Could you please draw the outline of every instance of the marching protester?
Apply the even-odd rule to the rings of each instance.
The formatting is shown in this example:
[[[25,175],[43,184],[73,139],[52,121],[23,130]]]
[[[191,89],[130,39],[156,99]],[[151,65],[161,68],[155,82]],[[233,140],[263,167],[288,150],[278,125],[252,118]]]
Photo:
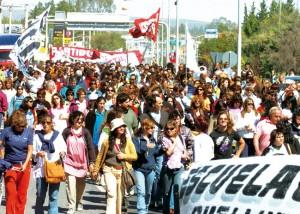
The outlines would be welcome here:
[[[92,137],[88,130],[84,126],[84,114],[79,111],[75,111],[70,114],[69,119],[69,127],[63,131],[62,135],[66,143],[67,149],[66,155],[64,161],[64,168],[66,175],[66,189],[69,211],[68,209],[68,214],[73,214],[76,210],[79,211],[83,210],[82,198],[85,188],[85,179],[88,172],[92,173],[94,166],[95,158],[94,145],[93,147]]]
[[[152,187],[155,177],[155,170],[156,164],[155,160],[157,156],[162,155],[162,151],[161,147],[155,140],[153,136],[154,128],[155,128],[154,123],[151,119],[146,118],[141,122],[141,126],[138,130],[133,140],[138,157],[134,163],[133,161],[133,166],[137,183],[136,182],[137,198],[137,212],[140,214],[144,214],[148,213],[151,197]]]
[[[4,147],[4,160],[12,164],[12,168],[8,169],[5,174],[4,178],[5,182],[6,200],[6,214],[24,214],[27,200],[27,191],[29,186],[31,170],[31,160],[33,148],[33,131],[31,128],[27,128],[27,122],[25,114],[22,110],[18,110],[12,113],[10,120],[10,125],[6,128],[0,133],[0,145]]]
[[[115,213],[117,214],[121,214],[122,200],[125,191],[123,186],[121,182],[123,170],[132,170],[132,162],[136,160],[137,156],[136,151],[134,145],[131,140],[126,134],[126,125],[122,118],[116,118],[111,121],[109,138],[101,145],[101,149],[98,154],[92,176],[95,180],[99,172],[103,173],[106,185],[107,195],[107,202],[106,213],[111,214]]]
[[[33,157],[35,164],[33,168],[33,174],[36,181],[36,192],[35,213],[40,214],[44,213],[43,209],[43,205],[45,201],[47,192],[49,192],[49,199],[48,214],[58,214],[58,195],[60,186],[60,182],[48,183],[45,177],[45,161],[49,161],[53,163],[58,163],[62,164],[62,157],[67,153],[67,147],[65,142],[60,132],[55,130],[52,118],[50,115],[44,115],[41,119],[42,130],[35,133],[33,140]]]

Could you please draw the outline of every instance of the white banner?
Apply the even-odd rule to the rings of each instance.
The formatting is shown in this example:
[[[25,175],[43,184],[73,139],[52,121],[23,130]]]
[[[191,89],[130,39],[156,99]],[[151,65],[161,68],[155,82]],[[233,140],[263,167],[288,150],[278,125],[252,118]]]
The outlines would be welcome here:
[[[295,214],[300,212],[300,155],[293,155],[291,156],[283,156],[261,157],[231,159],[212,161],[205,164],[193,164],[190,170],[183,176],[183,180],[180,189],[180,205],[181,213],[198,214],[234,213],[235,214],[280,214]]]
[[[42,29],[45,25],[45,19],[49,13],[50,7],[45,11],[27,28],[18,39],[9,55],[18,68],[24,67],[20,64],[23,64],[26,60],[30,60],[38,50],[40,46],[41,35],[41,31]]]

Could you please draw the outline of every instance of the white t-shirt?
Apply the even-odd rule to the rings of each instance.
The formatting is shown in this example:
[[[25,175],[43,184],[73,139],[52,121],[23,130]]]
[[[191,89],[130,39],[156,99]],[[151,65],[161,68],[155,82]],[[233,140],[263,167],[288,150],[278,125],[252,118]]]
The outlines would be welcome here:
[[[214,158],[214,143],[210,136],[204,133],[200,133],[202,134],[196,135],[194,137],[194,162],[197,162],[204,163]]]

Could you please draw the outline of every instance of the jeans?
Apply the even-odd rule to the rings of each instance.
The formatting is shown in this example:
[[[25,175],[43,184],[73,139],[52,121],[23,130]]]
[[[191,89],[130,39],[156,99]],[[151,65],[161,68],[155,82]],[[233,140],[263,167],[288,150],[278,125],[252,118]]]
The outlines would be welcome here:
[[[61,183],[53,184],[48,184],[45,179],[46,178],[36,178],[36,191],[37,189],[36,195],[35,212],[36,214],[40,214],[44,213],[43,210],[43,205],[45,201],[46,195],[49,186],[49,200],[48,213],[51,214],[58,214],[58,204],[57,202],[60,184]]]
[[[148,212],[148,208],[150,203],[152,187],[154,180],[155,176],[155,172],[153,171],[152,171],[148,173],[144,173],[140,171],[136,170],[134,170],[134,172],[136,179],[137,202],[137,208],[138,214],[147,214]]]
[[[161,177],[161,173],[163,162],[163,155],[156,157],[155,172],[155,176],[152,189],[152,203],[159,202],[161,200],[162,196],[162,191],[160,187],[159,187],[162,182],[161,183],[162,178]]]
[[[166,166],[164,166],[162,171],[163,175],[164,184],[165,190],[164,188],[163,205],[163,213],[169,213],[170,208],[173,208],[171,203],[171,192],[173,192],[174,202],[174,212],[177,214],[181,213],[180,212],[179,203],[179,187],[181,180],[181,175],[184,171],[184,167],[182,167],[178,169],[170,169]]]

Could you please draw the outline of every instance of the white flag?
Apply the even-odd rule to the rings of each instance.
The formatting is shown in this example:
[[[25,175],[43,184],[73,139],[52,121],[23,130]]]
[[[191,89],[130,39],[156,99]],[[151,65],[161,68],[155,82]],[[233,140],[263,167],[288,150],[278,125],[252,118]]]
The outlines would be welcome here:
[[[199,70],[197,61],[196,56],[196,52],[195,43],[189,32],[188,28],[186,26],[186,66],[190,69],[194,71],[198,71]]]
[[[15,44],[12,50],[11,51],[9,56],[19,69],[24,73],[24,63],[26,60],[30,60],[38,50],[40,46],[41,32],[42,29],[45,25],[45,18],[47,17],[50,10],[50,6],[48,9],[44,11],[41,15],[39,15],[37,19],[31,23],[31,24],[22,34],[18,39]]]

